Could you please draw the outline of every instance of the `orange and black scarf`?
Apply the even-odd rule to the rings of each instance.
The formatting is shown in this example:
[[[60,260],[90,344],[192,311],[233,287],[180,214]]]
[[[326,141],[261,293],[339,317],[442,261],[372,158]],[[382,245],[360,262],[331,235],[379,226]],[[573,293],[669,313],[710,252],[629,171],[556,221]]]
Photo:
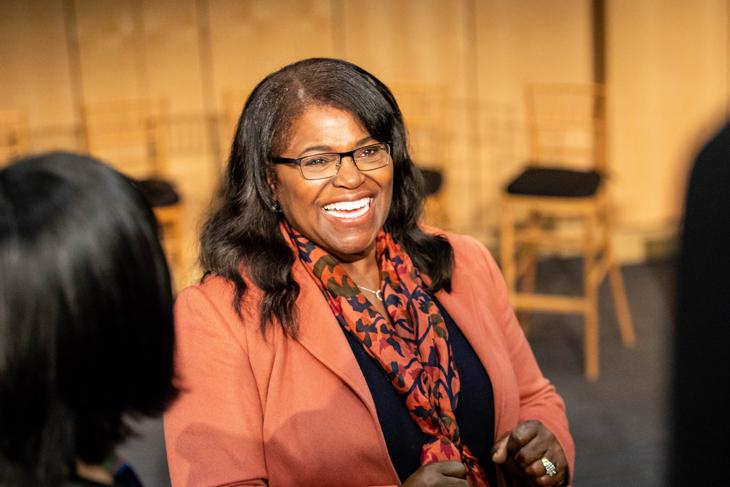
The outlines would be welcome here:
[[[448,339],[447,327],[437,305],[425,290],[420,276],[407,253],[395,242],[390,234],[381,230],[376,239],[376,257],[380,265],[383,302],[390,319],[383,317],[363,295],[338,260],[283,222],[282,229],[299,259],[322,291],[341,327],[356,337],[366,351],[386,373],[392,384],[403,398],[410,415],[421,430],[432,438],[422,446],[421,465],[450,460],[463,462],[467,466],[472,484],[478,487],[488,487],[486,476],[477,459],[462,442],[454,411],[457,407],[460,388],[459,376]]]

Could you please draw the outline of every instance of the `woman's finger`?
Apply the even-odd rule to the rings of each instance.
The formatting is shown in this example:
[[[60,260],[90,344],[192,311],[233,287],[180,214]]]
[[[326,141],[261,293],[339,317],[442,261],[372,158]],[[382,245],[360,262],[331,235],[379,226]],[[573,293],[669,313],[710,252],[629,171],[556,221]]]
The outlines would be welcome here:
[[[535,462],[542,458],[557,442],[556,437],[539,422],[536,432],[536,435],[518,451],[514,455],[515,461],[524,468],[528,468]]]
[[[452,461],[443,461],[422,466],[407,479],[403,485],[405,487],[444,486],[442,487],[468,487],[468,482],[466,478],[467,470],[466,466],[460,462]]]
[[[562,449],[556,441],[541,457],[530,464],[525,470],[528,475],[532,476],[539,485],[544,485],[548,486],[555,485],[561,485],[567,477],[567,460],[563,454]],[[551,463],[555,473],[551,476],[549,471],[553,471],[550,467]],[[547,466],[542,460],[544,458],[549,462]]]
[[[540,421],[530,420],[520,424],[512,431],[507,445],[508,455],[512,457],[520,465],[525,468],[545,452],[549,444],[543,437],[547,431]],[[540,451],[541,446],[544,448]]]
[[[501,439],[496,442],[492,449],[492,461],[496,464],[502,464],[506,461],[507,457],[507,443],[510,435],[508,434]]]
[[[468,471],[467,467],[463,463],[455,461],[444,461],[433,464],[433,465],[436,470],[444,476],[462,478],[466,478]]]

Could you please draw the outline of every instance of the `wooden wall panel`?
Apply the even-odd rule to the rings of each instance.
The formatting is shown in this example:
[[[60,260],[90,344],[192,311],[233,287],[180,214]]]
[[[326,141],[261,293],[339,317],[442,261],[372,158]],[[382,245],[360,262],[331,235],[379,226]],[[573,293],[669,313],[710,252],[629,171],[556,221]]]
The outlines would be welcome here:
[[[451,93],[462,94],[464,90],[465,51],[465,9],[467,2],[463,0],[403,0],[399,1],[379,0],[364,2],[353,0],[344,0],[343,25],[347,59],[366,68],[388,83],[446,84]]]
[[[199,39],[199,28],[195,0],[158,0],[144,3],[142,15],[144,42],[144,56],[147,91],[150,96],[168,98],[171,114],[182,114],[199,113],[204,111]]]
[[[223,106],[228,93],[248,93],[266,75],[290,62],[309,57],[334,55],[333,10],[331,1],[325,0],[285,0],[273,2],[245,0],[211,0],[208,5],[210,17],[213,59],[213,70],[219,106],[222,110],[228,108]]]
[[[55,0],[27,1],[21,0],[0,1],[0,90],[2,94],[0,101],[0,109],[20,110],[26,113],[31,135],[43,135],[43,140],[31,136],[30,150],[51,149],[71,149],[76,146],[75,131],[76,114],[71,95],[72,90],[66,44],[66,33],[61,1]]]
[[[147,96],[148,87],[145,72],[141,3],[136,0],[76,0],[74,3],[80,63],[83,103],[94,103],[129,98],[137,98]]]
[[[702,140],[727,112],[728,34],[728,2],[724,0],[703,0],[692,2],[677,0],[615,0],[607,3],[609,23],[607,49],[609,97],[609,149],[617,206],[618,232],[628,235],[638,234],[640,239],[650,232],[671,233],[676,231],[682,209],[687,167]],[[628,257],[640,261],[643,257],[640,246]]]

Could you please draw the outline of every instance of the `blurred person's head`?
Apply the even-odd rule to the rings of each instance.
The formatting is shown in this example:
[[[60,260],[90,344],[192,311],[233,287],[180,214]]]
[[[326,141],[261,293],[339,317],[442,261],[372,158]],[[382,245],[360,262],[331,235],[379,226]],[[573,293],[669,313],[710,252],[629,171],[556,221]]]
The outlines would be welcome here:
[[[55,485],[74,473],[76,463],[99,464],[131,433],[127,417],[159,415],[178,393],[173,383],[174,332],[172,310],[173,301],[169,273],[157,234],[156,221],[150,207],[128,179],[109,167],[86,157],[65,153],[51,153],[21,160],[0,171],[0,485]]]

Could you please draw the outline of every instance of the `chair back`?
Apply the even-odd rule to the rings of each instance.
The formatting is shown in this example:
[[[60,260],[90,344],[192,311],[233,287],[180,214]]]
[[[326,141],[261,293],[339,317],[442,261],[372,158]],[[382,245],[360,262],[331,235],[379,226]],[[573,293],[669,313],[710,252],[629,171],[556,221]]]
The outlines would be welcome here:
[[[234,138],[236,134],[236,130],[239,119],[245,103],[255,87],[251,86],[245,87],[228,88],[223,91],[220,99],[221,103],[218,117],[218,121],[219,144],[222,149],[223,161],[226,160]]]
[[[446,88],[442,84],[428,83],[392,83],[391,87],[402,113],[408,134],[411,154],[416,164],[432,168],[443,168],[447,151],[445,134],[448,129],[447,96]]]
[[[158,98],[142,98],[136,99],[111,101],[89,104],[83,107],[83,130],[86,147],[89,153],[113,164],[121,171],[133,177],[141,179],[150,178],[165,178],[168,169],[169,131],[169,120],[166,100]]]
[[[606,173],[605,134],[605,91],[603,85],[591,84],[555,84],[532,84],[527,87],[526,100],[529,156],[531,164],[541,166],[564,167],[581,170],[595,170],[602,173]]]
[[[0,166],[4,165],[10,160],[19,157],[27,152],[28,148],[28,133],[25,113],[17,110],[0,110]]]

